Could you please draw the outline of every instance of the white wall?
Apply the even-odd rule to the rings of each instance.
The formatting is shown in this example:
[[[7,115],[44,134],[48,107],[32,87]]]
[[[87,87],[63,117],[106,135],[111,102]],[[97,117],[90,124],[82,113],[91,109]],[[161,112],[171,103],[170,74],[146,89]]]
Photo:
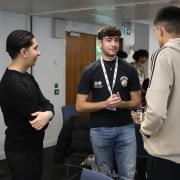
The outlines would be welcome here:
[[[136,23],[135,24],[135,39],[134,50],[143,49],[144,49],[148,50],[149,48],[149,26],[148,24]]]
[[[27,27],[27,19],[26,15],[14,13],[2,11],[0,11],[0,43],[1,41],[0,46],[0,79],[5,69],[11,60],[6,52],[6,40],[7,36],[12,30],[17,29],[26,29]]]
[[[0,80],[7,66],[10,62],[11,61],[9,56],[7,55],[6,50],[6,40],[7,36],[12,30],[17,29],[25,29],[27,28],[27,24],[26,22],[27,18],[26,15],[13,13],[8,12],[0,11],[0,43]],[[1,111],[0,112],[0,159],[4,158],[4,146],[5,130],[6,128],[4,123],[3,118]]]

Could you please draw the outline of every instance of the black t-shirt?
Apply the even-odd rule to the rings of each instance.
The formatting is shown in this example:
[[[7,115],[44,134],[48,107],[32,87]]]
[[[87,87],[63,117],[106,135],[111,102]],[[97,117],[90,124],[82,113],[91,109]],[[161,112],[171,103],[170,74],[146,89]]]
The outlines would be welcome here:
[[[102,68],[100,60],[97,60],[92,63],[88,66],[86,68],[82,74],[80,81],[78,90],[78,94],[85,94],[87,95],[91,93],[92,95],[92,102],[98,102],[103,101],[109,98],[110,96],[105,79]],[[124,61],[120,59],[118,59],[118,66],[117,75],[115,83],[113,90],[113,94],[119,92],[121,97],[123,101],[129,101],[131,97],[130,96],[130,92],[140,90],[140,86],[138,76],[136,71],[131,65]],[[123,109],[117,108],[116,111],[105,109],[94,112],[91,113],[91,127],[95,128],[96,127],[117,127],[129,124],[133,122],[131,115],[131,111],[127,109]],[[115,60],[111,61],[112,62],[104,61],[104,62],[107,74],[109,79],[110,85],[112,88],[112,84],[115,66]]]

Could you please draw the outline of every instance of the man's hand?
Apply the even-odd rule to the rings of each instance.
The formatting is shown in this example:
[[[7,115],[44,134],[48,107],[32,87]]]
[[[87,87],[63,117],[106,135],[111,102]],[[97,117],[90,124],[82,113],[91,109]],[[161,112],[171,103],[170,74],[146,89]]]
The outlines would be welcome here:
[[[37,111],[39,112],[32,113],[31,116],[35,116],[36,118],[32,121],[30,121],[31,126],[35,129],[37,130],[41,130],[49,121],[52,117],[51,114],[51,112],[49,111],[41,112]]]
[[[118,107],[121,102],[122,101],[119,93],[115,94],[112,94],[106,101],[106,108],[114,108]]]

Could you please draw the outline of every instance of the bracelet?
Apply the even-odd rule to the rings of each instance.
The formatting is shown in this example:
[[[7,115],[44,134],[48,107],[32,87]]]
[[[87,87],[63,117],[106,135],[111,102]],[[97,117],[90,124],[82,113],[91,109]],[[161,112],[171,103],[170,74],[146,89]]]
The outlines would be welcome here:
[[[54,118],[52,117],[54,116],[52,111],[48,111],[50,115],[50,119]]]

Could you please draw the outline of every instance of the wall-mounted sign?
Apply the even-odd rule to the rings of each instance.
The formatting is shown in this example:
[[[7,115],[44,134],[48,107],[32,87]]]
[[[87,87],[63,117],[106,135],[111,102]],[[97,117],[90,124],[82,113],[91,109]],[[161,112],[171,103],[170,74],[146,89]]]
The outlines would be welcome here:
[[[131,23],[129,22],[124,22],[122,23],[123,33],[125,35],[130,35],[131,33]]]

